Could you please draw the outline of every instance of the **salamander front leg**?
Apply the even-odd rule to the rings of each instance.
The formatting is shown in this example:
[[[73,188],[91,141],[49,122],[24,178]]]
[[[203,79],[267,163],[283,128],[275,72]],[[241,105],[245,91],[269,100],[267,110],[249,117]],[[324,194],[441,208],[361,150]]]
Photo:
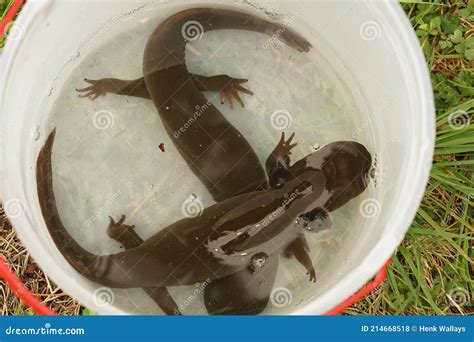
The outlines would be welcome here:
[[[288,140],[285,140],[285,133],[283,132],[280,140],[277,146],[267,159],[266,164],[267,175],[268,175],[270,187],[274,188],[278,188],[282,187],[287,180],[290,175],[290,166],[291,160],[290,161],[291,150],[298,145],[296,144],[292,144],[293,138],[294,140],[295,132],[290,136]]]
[[[140,78],[136,80],[124,80],[109,78],[95,80],[85,79],[85,82],[89,83],[89,86],[81,89],[75,89],[80,94],[79,97],[84,98],[89,97],[92,101],[107,94],[107,93],[144,98],[147,99],[152,99],[147,89],[144,78]]]
[[[125,249],[129,249],[137,247],[143,243],[143,239],[138,235],[134,229],[136,227],[133,225],[126,225],[124,224],[126,217],[125,215],[122,215],[118,222],[115,222],[112,217],[109,217],[110,221],[107,230],[107,235],[112,239],[120,243]]]
[[[143,243],[143,240],[134,229],[136,227],[132,225],[125,225],[124,223],[126,218],[123,214],[118,222],[114,222],[113,218],[109,216],[110,222],[107,231],[107,235],[114,240],[118,242],[126,249],[130,249],[138,247],[139,245]],[[143,288],[144,290],[167,315],[182,315],[176,303],[165,287],[155,287],[151,286]]]
[[[197,88],[201,91],[207,91],[220,92],[221,96],[221,102],[224,103],[225,101],[229,102],[232,109],[234,108],[233,104],[233,100],[235,100],[242,106],[240,107],[245,107],[244,101],[242,99],[239,92],[249,95],[254,95],[254,93],[248,89],[244,88],[241,84],[249,82],[247,79],[241,79],[233,78],[229,76],[225,75],[218,75],[209,77],[205,76],[196,75],[192,75],[192,79]]]

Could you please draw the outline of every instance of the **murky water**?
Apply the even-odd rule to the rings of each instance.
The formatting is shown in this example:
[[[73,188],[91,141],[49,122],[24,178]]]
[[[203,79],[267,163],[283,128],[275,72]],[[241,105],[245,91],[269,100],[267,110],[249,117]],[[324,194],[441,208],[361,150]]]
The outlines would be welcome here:
[[[108,238],[105,232],[110,216],[117,218],[126,213],[129,224],[135,224],[137,231],[144,239],[186,215],[193,215],[214,202],[206,189],[189,169],[164,130],[157,111],[150,100],[108,94],[94,101],[79,98],[74,88],[86,86],[84,78],[96,79],[105,78],[135,79],[141,77],[143,53],[149,35],[173,7],[160,6],[142,8],[132,15],[114,18],[82,46],[74,63],[66,68],[56,88],[48,126],[58,130],[54,159],[55,189],[60,212],[65,225],[79,242],[90,251],[101,254],[121,251],[119,245]],[[220,102],[219,93],[206,93],[207,97],[248,140],[263,164],[280,139],[281,132],[296,133],[297,146],[291,158],[295,162],[329,142],[353,139],[367,145],[370,141],[367,130],[360,129],[363,116],[355,86],[323,40],[313,41],[314,47],[308,54],[303,54],[262,34],[252,32],[223,30],[206,33],[188,45],[186,57],[190,72],[207,76],[221,74],[250,79],[245,86],[255,92],[254,96],[243,95],[245,109],[234,103],[234,109]],[[332,230],[307,236],[318,279],[315,284],[310,283],[304,268],[295,261],[281,258],[275,289],[285,289],[269,303],[269,312],[276,313],[283,307],[287,309],[305,303],[311,294],[331,285],[323,282],[326,273],[337,272],[332,266],[342,241],[357,238],[362,225],[358,208],[363,198],[358,198],[331,215],[333,224]],[[113,291],[114,304],[133,313],[160,313],[159,308],[139,289]],[[170,288],[171,294],[185,314],[205,314],[202,295],[205,284]]]

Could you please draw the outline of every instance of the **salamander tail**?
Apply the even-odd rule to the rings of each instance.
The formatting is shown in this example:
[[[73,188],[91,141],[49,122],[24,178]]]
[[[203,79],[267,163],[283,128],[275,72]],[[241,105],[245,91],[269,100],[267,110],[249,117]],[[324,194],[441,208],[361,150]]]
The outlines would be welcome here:
[[[60,218],[57,208],[56,201],[53,189],[52,168],[52,151],[55,139],[56,129],[54,129],[48,137],[38,156],[36,168],[37,188],[42,214],[49,232],[56,246],[72,266],[79,272],[89,278],[94,278],[92,270],[98,256],[92,254],[81,247],[72,237],[65,228]]]

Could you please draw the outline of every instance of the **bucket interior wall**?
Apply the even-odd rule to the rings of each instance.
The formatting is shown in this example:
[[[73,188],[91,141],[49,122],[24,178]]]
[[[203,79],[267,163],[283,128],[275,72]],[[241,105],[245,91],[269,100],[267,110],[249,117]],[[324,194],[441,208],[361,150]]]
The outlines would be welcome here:
[[[132,78],[140,76],[143,49],[147,36],[157,24],[146,18],[159,18],[159,11],[170,7],[167,2],[125,2],[89,1],[86,7],[76,2],[33,2],[29,4],[19,21],[25,31],[10,58],[12,64],[4,72],[6,86],[2,100],[2,179],[7,180],[1,197],[19,199],[25,208],[24,215],[10,219],[20,236],[43,269],[67,292],[89,307],[105,314],[116,313],[147,314],[160,312],[141,290],[113,290],[113,303],[102,303],[94,296],[101,287],[88,281],[75,272],[58,252],[48,234],[39,209],[35,180],[35,166],[37,154],[50,130],[58,126],[55,180],[60,213],[69,212],[62,219],[76,238],[92,252],[119,251],[118,245],[111,243],[105,234],[107,215],[118,216],[138,187],[142,189],[140,195],[153,197],[142,215],[137,214],[135,223],[144,237],[179,218],[180,209],[160,199],[161,175],[181,170],[180,179],[193,178],[162,129],[156,110],[150,102],[130,100],[90,103],[72,96],[64,98],[64,92],[74,93],[74,89],[83,76],[77,70],[101,71],[93,54],[107,46],[110,59],[114,57],[108,37],[119,31],[126,38],[127,27],[134,27],[144,34],[141,41],[129,41],[137,47],[120,53],[122,68],[104,68],[115,77]],[[281,269],[291,274],[280,274],[274,288],[290,288],[291,301],[283,307],[269,305],[264,314],[301,313],[321,314],[332,308],[359,288],[383,265],[405,233],[419,200],[429,168],[433,139],[431,118],[427,117],[431,102],[420,85],[426,82],[425,70],[418,63],[420,55],[413,52],[413,38],[401,16],[401,11],[393,3],[333,1],[259,1],[259,6],[243,2],[228,4],[264,16],[262,9],[274,9],[281,18],[295,18],[290,23],[314,45],[317,66],[328,65],[342,78],[335,86],[335,94],[351,93],[352,105],[341,108],[340,130],[324,127],[325,117],[314,117],[321,112],[330,112],[331,105],[324,104],[320,107],[289,96],[283,89],[294,86],[290,72],[281,71],[288,81],[272,90],[272,84],[263,82],[267,71],[249,69],[249,77],[255,77],[252,90],[261,90],[245,109],[232,111],[224,105],[219,107],[232,123],[232,115],[244,116],[253,124],[241,129],[263,161],[278,140],[281,132],[267,125],[269,114],[300,100],[298,110],[292,110],[295,127],[306,127],[320,133],[310,140],[301,135],[302,145],[293,160],[312,152],[311,147],[339,140],[356,140],[365,144],[376,159],[376,180],[363,196],[334,214],[336,223],[347,228],[339,235],[328,232],[309,237],[318,277],[317,283],[310,283],[294,260],[281,259]],[[177,185],[174,194],[184,200],[196,192],[205,206],[213,202],[204,188],[184,181]],[[104,110],[114,113],[115,128],[106,132],[87,128],[95,114]],[[211,73],[227,73],[231,65],[220,66],[216,60],[203,66],[197,58],[192,67]],[[186,289],[172,288],[171,292],[178,302],[184,302],[196,291],[192,286]],[[186,308],[191,313],[206,313],[199,298]],[[266,42],[262,36],[245,37],[245,33],[238,33],[237,39],[248,40],[247,44]],[[238,41],[233,41],[229,48],[235,56],[245,57],[245,53],[238,50]],[[262,98],[279,95],[280,104],[264,104]],[[111,165],[123,171],[113,183],[109,169]],[[224,33],[216,33],[210,40],[227,39]],[[157,145],[167,141],[165,154],[158,151]],[[299,278],[297,282],[289,284],[285,281],[289,276]],[[106,164],[99,162],[108,155],[114,162]],[[132,131],[130,147],[122,144]],[[70,104],[70,113],[61,112],[66,103]],[[149,158],[153,158],[149,167],[140,166]],[[95,143],[109,150],[94,149]],[[180,5],[189,6],[190,1],[180,1]],[[73,120],[82,110],[84,117]],[[316,114],[300,112],[313,109]],[[346,112],[357,108],[351,116]],[[65,103],[58,107],[58,98]],[[141,172],[134,172],[133,163]],[[155,134],[158,141],[150,143]],[[78,197],[83,203],[74,203]],[[284,49],[283,55],[292,53]]]

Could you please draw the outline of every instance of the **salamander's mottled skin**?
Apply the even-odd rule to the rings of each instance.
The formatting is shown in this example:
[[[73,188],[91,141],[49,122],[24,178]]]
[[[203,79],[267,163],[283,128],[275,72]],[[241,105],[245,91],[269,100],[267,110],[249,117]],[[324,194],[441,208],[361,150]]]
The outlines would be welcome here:
[[[247,79],[236,79],[226,75],[218,75],[209,77],[191,74],[187,69],[185,62],[185,50],[187,43],[187,35],[192,33],[193,27],[203,32],[193,32],[199,35],[212,30],[227,29],[234,29],[258,32],[277,37],[301,52],[307,52],[311,47],[309,42],[285,25],[264,20],[243,12],[212,8],[196,8],[182,11],[168,18],[159,25],[149,38],[144,55],[143,69],[145,77],[131,81],[115,79],[85,80],[92,85],[80,90],[82,96],[95,99],[108,93],[140,97],[153,100],[167,131],[183,157],[217,202],[254,190],[268,188],[266,175],[255,153],[247,141],[233,125],[202,95],[202,91],[220,91],[223,99],[227,99],[233,107],[232,99],[245,106],[238,92],[253,95],[251,91],[241,86]],[[262,311],[266,305],[276,273],[278,262],[274,262],[273,274],[266,269],[265,275],[267,279],[265,291],[249,290],[246,286],[254,277],[254,273],[249,275],[245,272],[215,281],[204,292],[216,291],[220,288],[227,291],[230,285],[234,287],[233,293],[243,293],[234,298],[240,298],[240,303],[247,297],[249,301],[241,307],[253,306],[252,311],[256,313]],[[143,241],[129,226],[123,225],[124,217],[118,222],[111,221],[109,235],[127,248],[137,247]],[[178,313],[177,306],[164,288],[145,289],[167,314]],[[302,237],[294,242],[285,255],[295,255],[301,262],[303,253],[307,265],[308,257],[301,246],[306,245]],[[229,314],[245,313],[236,309],[238,305],[228,305],[224,302],[222,307],[233,307],[232,311],[224,311]],[[253,298],[252,292],[265,293],[266,300]],[[216,311],[207,306],[211,314]],[[195,123],[197,111],[200,117]],[[183,127],[191,126],[183,131]]]
[[[360,144],[353,142],[340,142],[331,144],[290,166],[281,161],[289,161],[290,143],[279,144],[267,161],[272,170],[287,169],[278,188],[256,191],[230,198],[204,209],[201,216],[181,220],[163,229],[138,246],[117,254],[98,256],[83,249],[71,236],[62,224],[57,208],[53,189],[52,168],[52,152],[55,135],[53,130],[39,154],[37,162],[37,186],[42,213],[47,227],[56,246],[72,266],[85,277],[104,286],[126,288],[157,286],[161,287],[187,285],[223,278],[250,268],[253,272],[265,270],[265,265],[272,266],[278,256],[306,230],[312,231],[308,226],[294,223],[302,215],[327,208],[337,208],[363,192],[367,185],[372,161],[369,152]],[[262,259],[266,261],[255,264],[255,258]]]

